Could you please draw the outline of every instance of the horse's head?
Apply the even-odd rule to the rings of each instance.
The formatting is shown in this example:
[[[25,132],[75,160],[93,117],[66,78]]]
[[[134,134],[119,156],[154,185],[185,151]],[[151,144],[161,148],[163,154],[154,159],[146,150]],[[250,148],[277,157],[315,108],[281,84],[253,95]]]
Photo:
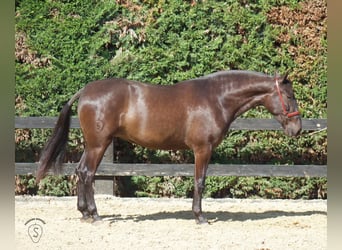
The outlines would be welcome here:
[[[301,117],[298,108],[297,102],[294,93],[291,81],[287,79],[287,73],[285,76],[281,76],[277,75],[273,78],[274,90],[267,100],[266,99],[265,107],[274,115],[276,120],[281,124],[284,129],[286,135],[292,136],[296,136],[300,133],[302,126]]]

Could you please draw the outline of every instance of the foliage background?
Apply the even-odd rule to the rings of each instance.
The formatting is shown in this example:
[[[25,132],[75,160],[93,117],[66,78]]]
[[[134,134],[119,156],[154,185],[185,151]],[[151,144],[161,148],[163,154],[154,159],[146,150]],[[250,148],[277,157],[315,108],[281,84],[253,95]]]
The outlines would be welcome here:
[[[327,3],[323,0],[262,0],[198,1],[128,0],[124,1],[64,0],[17,0],[15,16],[15,55],[16,61],[15,116],[57,116],[63,105],[76,91],[90,81],[112,77],[122,77],[155,84],[173,84],[179,81],[197,77],[220,70],[239,69],[253,70],[271,74],[277,71],[283,73],[288,70],[295,89],[296,95],[304,118],[327,118]],[[327,164],[327,132],[312,133],[308,131],[298,138],[289,138],[277,131],[234,131],[221,143],[212,156],[212,163],[262,163],[285,164]],[[217,197],[245,197],[258,196],[272,198],[326,198],[327,183],[325,178],[258,178],[210,177],[207,182],[206,196]],[[139,177],[122,180],[126,189],[120,191],[129,195],[176,196],[192,196],[192,179],[175,177]],[[192,152],[186,151],[153,151],[118,140],[116,144],[115,160],[119,162],[193,162]],[[37,161],[41,148],[52,131],[35,129],[29,130],[16,129],[15,133],[16,151],[16,162]],[[51,178],[40,187],[36,187],[32,176],[16,176],[16,194],[31,193],[63,195],[74,194],[74,178]],[[69,148],[65,161],[77,162],[83,149],[83,140],[80,130],[71,130]],[[271,117],[262,107],[246,112],[242,117]],[[61,188],[52,192],[54,186]]]

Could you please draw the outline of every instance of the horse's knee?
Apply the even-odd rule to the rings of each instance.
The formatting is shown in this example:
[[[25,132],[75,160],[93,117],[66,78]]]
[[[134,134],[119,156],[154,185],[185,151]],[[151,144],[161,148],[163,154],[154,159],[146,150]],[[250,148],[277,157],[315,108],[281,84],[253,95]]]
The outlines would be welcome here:
[[[198,184],[199,188],[204,189],[205,185],[205,178],[203,178],[205,177],[201,178],[198,180]]]
[[[197,178],[199,179],[195,180],[195,190],[196,190],[201,194],[203,191],[205,187],[205,178]]]

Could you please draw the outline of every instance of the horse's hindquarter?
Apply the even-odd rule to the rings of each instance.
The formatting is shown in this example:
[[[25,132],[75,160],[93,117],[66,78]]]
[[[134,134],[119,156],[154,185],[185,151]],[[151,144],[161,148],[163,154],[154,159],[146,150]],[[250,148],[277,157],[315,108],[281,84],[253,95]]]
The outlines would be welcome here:
[[[127,82],[121,79],[106,79],[108,80],[95,81],[86,85],[79,99],[78,106],[78,114],[80,122],[80,126],[82,130],[86,140],[93,140],[94,137],[111,137],[119,128],[120,114],[124,113],[128,98],[127,91]]]

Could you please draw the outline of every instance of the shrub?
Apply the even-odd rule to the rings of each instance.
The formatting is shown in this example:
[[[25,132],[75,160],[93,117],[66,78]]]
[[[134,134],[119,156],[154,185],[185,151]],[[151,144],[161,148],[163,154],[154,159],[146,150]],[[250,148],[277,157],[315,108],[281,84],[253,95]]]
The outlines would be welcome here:
[[[272,74],[277,70],[282,73],[289,70],[299,104],[304,118],[325,118],[327,114],[327,27],[326,1],[311,1],[290,0],[274,1],[198,1],[102,1],[82,0],[68,1],[49,1],[17,0],[15,6],[16,72],[15,103],[17,116],[56,116],[65,102],[80,88],[90,81],[110,77],[121,77],[156,84],[170,84],[225,69],[249,69]],[[275,131],[264,132],[232,131],[213,154],[212,163],[327,164],[327,131],[317,133],[305,132],[303,136],[295,139],[285,137],[282,133]],[[154,151],[120,142],[121,149],[129,153],[117,155],[116,161],[163,162],[193,162],[192,152]],[[142,186],[144,195],[171,195],[188,196],[192,191],[189,179],[184,178],[138,178],[131,180]],[[51,130],[16,130],[16,161],[37,161],[41,149]],[[208,196],[215,196],[220,193],[235,196],[254,195],[257,179],[232,179],[215,179],[221,183],[215,185],[214,179],[208,181]],[[81,155],[83,139],[80,130],[71,130],[69,148],[65,161],[77,161]],[[263,108],[256,108],[244,114],[243,117],[271,117]],[[68,189],[64,179],[56,183],[66,195]],[[263,195],[275,196],[271,187]],[[307,181],[302,181],[303,185],[314,185]],[[53,189],[46,184],[48,191]]]

